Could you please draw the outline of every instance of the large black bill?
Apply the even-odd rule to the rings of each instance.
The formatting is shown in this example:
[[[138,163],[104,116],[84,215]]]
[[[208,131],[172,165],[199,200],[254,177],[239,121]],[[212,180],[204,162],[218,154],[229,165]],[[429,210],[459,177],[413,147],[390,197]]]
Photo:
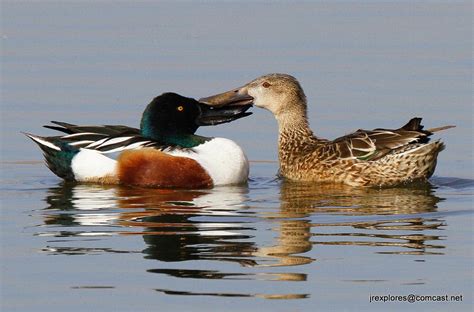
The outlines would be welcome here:
[[[229,91],[218,94],[200,99],[199,101],[208,105],[217,107],[224,106],[239,106],[252,105],[254,98],[248,95],[245,90],[241,89],[236,89]]]
[[[196,119],[196,124],[200,126],[207,126],[216,125],[229,122],[248,116],[252,114],[251,112],[246,112],[252,105],[230,106],[218,107],[214,107],[200,103],[201,115]]]

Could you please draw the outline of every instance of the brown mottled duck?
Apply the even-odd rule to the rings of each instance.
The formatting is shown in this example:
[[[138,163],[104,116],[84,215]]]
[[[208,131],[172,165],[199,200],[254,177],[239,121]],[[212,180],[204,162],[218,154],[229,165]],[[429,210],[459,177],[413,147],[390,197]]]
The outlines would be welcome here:
[[[307,102],[303,89],[295,78],[286,74],[269,74],[258,78],[238,88],[199,100],[213,106],[236,105],[245,105],[252,101],[255,106],[266,109],[273,113],[278,123],[279,129],[278,144],[279,148],[280,176],[292,181],[310,181],[326,183],[343,183],[354,186],[391,186],[427,180],[434,172],[438,155],[445,147],[441,141],[430,141],[430,137],[434,132],[450,128],[455,126],[446,126],[424,130],[420,118],[414,118],[398,129],[389,129],[359,130],[333,140],[328,140],[315,136],[309,126],[307,115]]]

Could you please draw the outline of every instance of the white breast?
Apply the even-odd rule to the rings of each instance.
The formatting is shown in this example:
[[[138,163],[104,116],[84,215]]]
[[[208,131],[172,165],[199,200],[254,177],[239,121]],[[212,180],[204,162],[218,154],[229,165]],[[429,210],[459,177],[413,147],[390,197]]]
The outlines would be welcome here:
[[[212,179],[215,186],[220,185],[239,184],[247,182],[249,171],[249,166],[247,158],[244,152],[236,143],[231,140],[223,138],[214,138],[209,141],[193,148],[193,152],[175,150],[167,153],[173,155],[187,157],[196,160],[208,173]]]

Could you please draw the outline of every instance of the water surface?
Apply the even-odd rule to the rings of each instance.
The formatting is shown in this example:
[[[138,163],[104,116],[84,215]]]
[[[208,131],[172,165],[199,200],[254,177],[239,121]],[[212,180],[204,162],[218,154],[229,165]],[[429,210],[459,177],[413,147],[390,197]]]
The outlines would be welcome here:
[[[253,164],[258,173],[246,186],[217,188],[209,190],[169,190],[89,185],[65,184],[47,175],[40,163],[9,164],[4,167],[11,186],[3,190],[3,258],[8,267],[3,272],[3,294],[7,309],[32,310],[39,306],[52,310],[70,309],[71,302],[78,305],[76,310],[95,308],[126,310],[146,310],[156,305],[167,309],[193,306],[193,310],[221,309],[237,311],[257,305],[262,309],[274,309],[273,299],[284,299],[277,305],[283,309],[310,309],[317,300],[327,306],[344,308],[348,302],[355,308],[379,310],[381,305],[369,304],[369,294],[464,294],[465,302],[455,304],[461,310],[469,305],[472,286],[472,198],[474,184],[472,180],[435,178],[432,185],[422,185],[410,188],[364,189],[280,182],[267,173],[276,168],[275,164]],[[444,306],[424,302],[423,308],[435,310]],[[407,303],[388,307],[416,307]]]

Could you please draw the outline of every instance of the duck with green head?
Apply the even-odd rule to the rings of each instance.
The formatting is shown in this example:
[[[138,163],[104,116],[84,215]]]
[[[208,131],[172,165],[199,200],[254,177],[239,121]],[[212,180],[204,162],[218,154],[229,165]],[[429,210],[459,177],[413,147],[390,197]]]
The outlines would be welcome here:
[[[230,139],[205,137],[194,134],[200,126],[216,125],[233,121],[251,114],[246,112],[251,105],[217,108],[203,104],[191,98],[187,98],[174,93],[165,93],[152,100],[143,113],[139,129],[120,125],[80,126],[62,122],[55,122],[45,127],[65,133],[65,135],[48,137],[25,134],[39,145],[44,154],[47,166],[57,175],[67,181],[136,185],[154,187],[174,187],[195,188],[244,183],[247,181],[249,168],[247,159],[241,148]]]

